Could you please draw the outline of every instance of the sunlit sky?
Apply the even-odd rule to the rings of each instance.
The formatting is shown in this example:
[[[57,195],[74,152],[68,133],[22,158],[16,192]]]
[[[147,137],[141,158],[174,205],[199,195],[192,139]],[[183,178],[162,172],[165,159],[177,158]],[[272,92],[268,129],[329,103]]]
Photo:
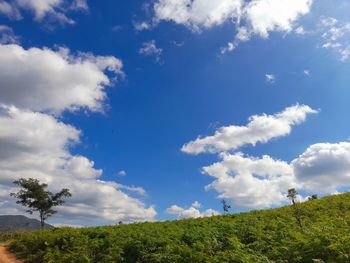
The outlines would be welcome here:
[[[15,179],[32,177],[48,183],[52,192],[67,187],[74,194],[49,222],[64,225],[94,225],[208,216],[222,212],[220,200],[225,199],[232,205],[231,213],[282,206],[288,203],[285,192],[292,187],[298,189],[300,201],[315,193],[321,196],[347,191],[350,184],[350,102],[350,2],[346,0],[155,0],[151,1],[91,0],[0,0],[0,214],[25,214],[8,194],[16,190],[12,183]]]

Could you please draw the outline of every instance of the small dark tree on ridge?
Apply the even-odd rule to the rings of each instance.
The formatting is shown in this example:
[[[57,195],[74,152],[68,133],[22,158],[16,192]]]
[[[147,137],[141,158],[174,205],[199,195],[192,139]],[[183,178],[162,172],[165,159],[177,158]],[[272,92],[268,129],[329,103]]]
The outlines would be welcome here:
[[[49,186],[44,183],[40,183],[39,180],[31,178],[27,179],[22,178],[13,182],[15,184],[22,188],[21,190],[16,193],[12,193],[9,195],[19,199],[15,202],[24,206],[28,208],[27,213],[32,214],[37,211],[39,212],[41,225],[42,229],[45,225],[45,220],[49,217],[58,212],[52,209],[52,208],[56,206],[60,206],[64,204],[64,199],[72,196],[69,189],[63,189],[59,192],[55,194],[51,192],[44,190]]]
[[[287,196],[291,201],[294,206],[296,203],[298,193],[295,188],[292,188],[288,190],[288,194]]]
[[[316,200],[318,199],[318,195],[316,194],[314,194],[309,197],[308,198],[309,201]]]
[[[228,213],[229,211],[230,208],[231,210],[231,205],[227,204],[226,200],[222,200],[221,202],[223,207],[224,213]]]

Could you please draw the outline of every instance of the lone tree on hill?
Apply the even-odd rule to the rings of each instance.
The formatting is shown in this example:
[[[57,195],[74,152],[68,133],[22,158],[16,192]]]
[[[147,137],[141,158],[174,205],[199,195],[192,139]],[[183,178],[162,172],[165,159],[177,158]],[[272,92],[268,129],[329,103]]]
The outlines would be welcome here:
[[[72,196],[69,189],[63,189],[59,192],[55,194],[51,192],[44,190],[49,186],[44,183],[40,183],[39,180],[31,178],[27,179],[22,178],[13,182],[15,184],[22,188],[21,190],[16,193],[12,193],[9,195],[19,199],[15,202],[24,206],[28,208],[27,213],[32,214],[37,211],[39,212],[41,225],[42,229],[45,225],[45,220],[49,217],[58,212],[52,209],[52,208],[56,206],[60,206],[64,204],[64,199]]]
[[[288,192],[287,196],[291,201],[294,206],[296,203],[298,193],[295,188],[292,188],[288,190]]]
[[[292,204],[293,211],[293,215],[295,218],[297,222],[297,223],[301,229],[302,230],[303,230],[302,219],[303,212],[300,207],[299,205],[300,205],[298,201],[297,202],[298,193],[296,189],[294,188],[292,188],[288,190],[288,192],[287,197],[291,200]]]
[[[221,202],[223,207],[224,213],[228,213],[229,211],[230,208],[231,210],[231,205],[227,204],[226,200],[222,200]]]

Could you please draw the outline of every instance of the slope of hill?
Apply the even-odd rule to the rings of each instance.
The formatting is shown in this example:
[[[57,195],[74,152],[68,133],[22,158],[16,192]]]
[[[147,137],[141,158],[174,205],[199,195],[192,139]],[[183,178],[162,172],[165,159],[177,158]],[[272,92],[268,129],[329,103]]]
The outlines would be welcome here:
[[[0,232],[16,231],[20,230],[31,231],[39,230],[41,228],[40,221],[39,221],[35,219],[31,219],[27,217],[20,215],[4,215],[0,216]],[[47,224],[46,223],[46,228],[52,228],[52,226]]]
[[[218,263],[227,262],[321,262],[350,262],[350,193],[305,202],[298,205],[297,210],[290,206],[274,209],[206,218],[166,222],[144,223],[118,226],[77,229],[55,229],[25,234],[19,237],[12,243],[11,248],[20,257],[26,259],[26,262],[100,262],[148,262],[152,263],[163,262],[187,262],[191,263],[214,262]],[[300,216],[301,228],[294,215]]]

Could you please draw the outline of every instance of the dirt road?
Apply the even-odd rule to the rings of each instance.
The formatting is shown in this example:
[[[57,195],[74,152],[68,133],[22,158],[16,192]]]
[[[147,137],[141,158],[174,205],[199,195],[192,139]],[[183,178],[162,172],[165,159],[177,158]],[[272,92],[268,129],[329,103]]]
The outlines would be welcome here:
[[[0,244],[0,263],[22,263],[22,261],[17,260],[14,256],[9,253],[5,246],[1,246]]]

